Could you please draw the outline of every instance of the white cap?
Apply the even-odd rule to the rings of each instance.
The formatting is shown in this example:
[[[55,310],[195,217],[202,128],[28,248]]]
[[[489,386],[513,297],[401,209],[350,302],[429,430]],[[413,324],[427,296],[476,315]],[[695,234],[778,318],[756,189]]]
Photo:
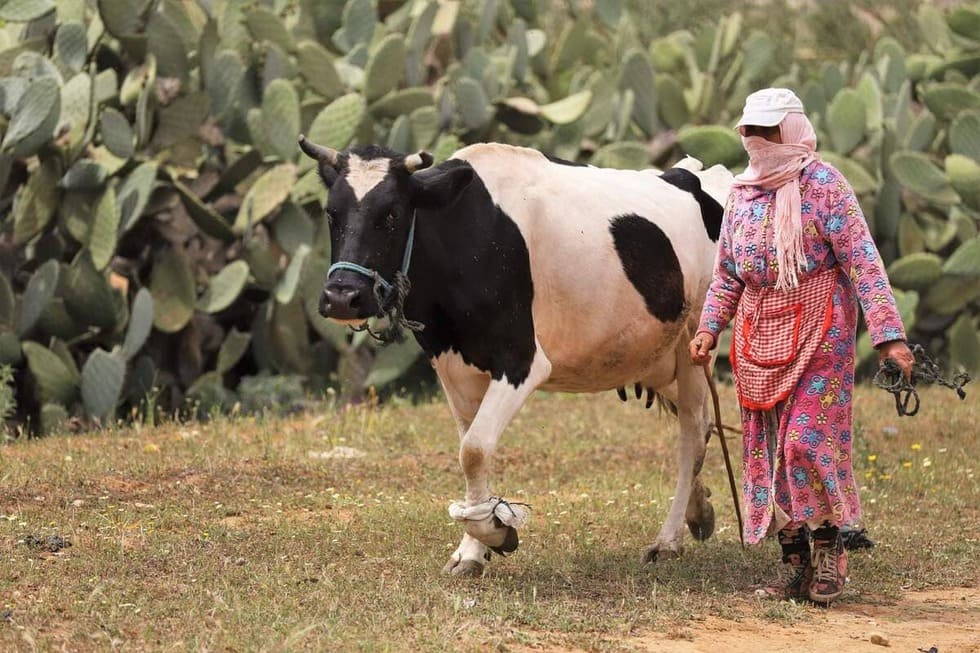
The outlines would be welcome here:
[[[804,108],[800,99],[792,90],[783,88],[767,88],[755,92],[747,96],[742,115],[736,127],[740,127],[745,125],[772,126],[778,125],[788,113],[804,113]]]

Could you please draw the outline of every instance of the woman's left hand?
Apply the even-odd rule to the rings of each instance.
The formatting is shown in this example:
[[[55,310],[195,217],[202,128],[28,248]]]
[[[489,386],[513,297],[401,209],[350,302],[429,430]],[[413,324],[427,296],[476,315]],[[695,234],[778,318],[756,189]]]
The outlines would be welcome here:
[[[915,360],[913,355],[906,342],[901,340],[897,340],[884,343],[878,347],[879,357],[879,366],[889,359],[895,362],[900,369],[906,381],[911,381],[912,368]]]

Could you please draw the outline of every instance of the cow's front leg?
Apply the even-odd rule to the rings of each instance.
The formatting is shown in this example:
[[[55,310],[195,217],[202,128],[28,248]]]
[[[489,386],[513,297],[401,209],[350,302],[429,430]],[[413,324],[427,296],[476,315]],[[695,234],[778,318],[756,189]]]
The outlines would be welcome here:
[[[707,383],[701,368],[691,365],[689,358],[678,348],[676,383],[676,398],[671,397],[677,407],[679,426],[677,445],[677,481],[669,513],[655,541],[645,553],[644,562],[654,562],[660,557],[676,557],[683,551],[684,521],[699,539],[707,539],[714,527],[713,509],[707,498],[711,494],[702,486],[699,476],[706,449],[705,435],[709,421]]]
[[[513,552],[518,546],[518,529],[528,514],[522,504],[512,503],[491,495],[489,481],[492,460],[501,434],[531,393],[549,377],[552,365],[538,346],[526,380],[515,386],[505,377],[490,382],[475,416],[460,441],[459,460],[466,479],[466,499],[450,505],[450,515],[464,526],[465,534],[459,547],[444,569],[454,575],[481,575],[488,548],[501,554]]]
[[[489,386],[490,376],[465,363],[459,355],[449,351],[433,360],[433,365],[440,380],[458,429],[458,434],[461,442],[470,427]],[[490,557],[490,550],[478,540],[464,533],[462,541],[443,568],[443,573],[465,576],[480,576],[483,572],[484,564]]]

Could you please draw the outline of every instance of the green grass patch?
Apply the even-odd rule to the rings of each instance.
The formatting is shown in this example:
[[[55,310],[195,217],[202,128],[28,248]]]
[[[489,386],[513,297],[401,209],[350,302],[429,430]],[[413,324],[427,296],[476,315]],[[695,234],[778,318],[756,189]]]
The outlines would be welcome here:
[[[454,424],[444,403],[366,407],[280,418],[240,418],[9,442],[0,453],[0,649],[141,650],[524,650],[541,647],[622,650],[637,633],[659,631],[684,640],[689,626],[709,617],[800,625],[821,619],[826,612],[808,605],[760,603],[750,588],[772,576],[778,557],[776,544],[740,549],[719,446],[712,440],[704,471],[718,516],[718,533],[703,545],[689,540],[684,558],[642,567],[639,557],[657,534],[673,490],[674,419],[606,396],[536,396],[504,434],[496,462],[494,490],[534,506],[517,554],[493,560],[482,580],[455,581],[438,574],[462,533],[445,512],[449,502],[463,495]],[[897,418],[888,395],[868,388],[857,388],[855,470],[863,482],[864,523],[878,547],[852,553],[851,579],[842,608],[893,602],[906,589],[971,587],[980,580],[978,449],[975,426],[980,417],[974,396],[960,403],[950,391],[925,391],[917,418]],[[733,390],[722,388],[726,423],[737,424]],[[56,553],[49,550],[53,535],[72,544]],[[732,441],[733,457],[740,458],[740,443]]]

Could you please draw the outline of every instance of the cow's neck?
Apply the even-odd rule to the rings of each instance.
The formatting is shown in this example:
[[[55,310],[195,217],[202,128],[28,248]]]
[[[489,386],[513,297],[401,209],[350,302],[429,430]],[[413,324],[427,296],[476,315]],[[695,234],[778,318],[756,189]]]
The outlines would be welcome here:
[[[452,206],[440,211],[418,211],[415,248],[409,273],[412,287],[405,303],[406,318],[421,322],[425,328],[415,336],[428,355],[435,356],[449,350],[456,351],[473,364],[484,369],[493,362],[483,360],[488,333],[505,334],[504,339],[513,339],[512,346],[521,350],[533,345],[533,326],[531,322],[531,303],[533,291],[527,246],[515,222],[496,205],[478,176]]]
[[[468,186],[452,206],[438,210],[418,210],[413,255],[409,275],[412,287],[405,304],[407,317],[427,324],[426,320],[435,319],[433,312],[456,312],[455,291],[458,285],[473,281],[474,273],[491,249],[500,221],[494,203],[478,178]]]

